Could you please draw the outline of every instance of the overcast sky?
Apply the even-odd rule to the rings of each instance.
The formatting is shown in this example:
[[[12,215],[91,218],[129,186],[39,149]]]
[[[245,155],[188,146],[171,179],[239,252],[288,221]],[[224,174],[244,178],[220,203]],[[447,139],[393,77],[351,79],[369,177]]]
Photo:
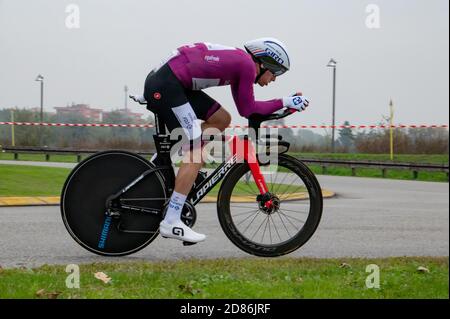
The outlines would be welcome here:
[[[285,42],[291,55],[291,71],[279,78],[276,83],[264,88],[255,87],[256,98],[260,100],[282,97],[300,90],[312,100],[308,111],[291,117],[287,122],[293,124],[331,124],[332,69],[325,67],[331,56],[338,61],[336,115],[337,125],[348,119],[353,124],[377,124],[389,111],[389,99],[394,99],[396,123],[411,124],[448,124],[449,117],[449,0],[443,0],[303,0],[221,0],[71,0],[0,0],[0,108],[15,106],[28,107],[39,105],[39,85],[34,80],[39,73],[44,74],[46,87],[45,109],[52,112],[54,106],[64,106],[71,102],[85,103],[108,110],[122,108],[124,103],[123,85],[128,85],[132,91],[141,93],[145,78],[150,69],[175,48],[186,43],[203,41],[241,47],[246,40],[264,36],[276,37]],[[246,123],[238,116],[228,86],[206,90],[233,114],[233,123]],[[80,10],[80,28],[68,29],[66,8],[70,4],[77,4]],[[376,11],[365,12],[370,3],[379,7],[379,28],[369,28],[366,23],[369,16],[376,19]],[[143,107],[131,105],[132,111],[148,112]],[[376,26],[376,20],[369,19],[369,26]]]

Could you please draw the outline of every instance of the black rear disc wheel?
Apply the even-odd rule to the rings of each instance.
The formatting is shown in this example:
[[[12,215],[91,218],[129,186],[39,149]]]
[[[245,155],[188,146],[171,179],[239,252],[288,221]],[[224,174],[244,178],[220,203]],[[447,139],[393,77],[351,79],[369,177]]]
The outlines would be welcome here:
[[[108,198],[128,185],[145,171],[155,167],[143,157],[133,153],[122,151],[107,151],[95,154],[87,158],[77,165],[68,177],[62,190],[61,203],[61,212],[63,221],[71,236],[83,247],[93,253],[105,256],[123,256],[137,252],[149,244],[157,237],[162,214],[162,208],[167,198],[163,175],[158,172],[151,173],[143,180],[132,187],[121,196],[123,203],[155,210],[161,211],[159,214],[155,214],[121,209],[119,218],[110,217],[106,215],[107,210],[106,203]],[[132,231],[131,233],[122,231],[121,229]]]

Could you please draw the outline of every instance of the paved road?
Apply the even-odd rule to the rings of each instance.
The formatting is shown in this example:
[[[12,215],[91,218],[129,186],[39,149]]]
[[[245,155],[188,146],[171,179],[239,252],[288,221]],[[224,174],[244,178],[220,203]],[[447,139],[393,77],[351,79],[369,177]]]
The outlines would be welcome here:
[[[318,176],[323,187],[335,191],[339,196],[324,201],[324,214],[318,230],[307,244],[288,256],[297,257],[303,256],[320,258],[329,257],[376,257],[399,256],[449,256],[449,183],[439,183],[328,176]],[[199,204],[198,209],[199,218],[195,229],[208,235],[207,241],[190,247],[185,247],[178,241],[158,238],[149,246],[130,257],[107,258],[94,255],[80,247],[67,233],[61,220],[58,207],[30,207],[0,208],[0,265],[4,267],[35,266],[46,264],[61,264],[112,261],[157,260],[191,258],[251,257],[238,249],[226,238],[219,225],[214,204]]]

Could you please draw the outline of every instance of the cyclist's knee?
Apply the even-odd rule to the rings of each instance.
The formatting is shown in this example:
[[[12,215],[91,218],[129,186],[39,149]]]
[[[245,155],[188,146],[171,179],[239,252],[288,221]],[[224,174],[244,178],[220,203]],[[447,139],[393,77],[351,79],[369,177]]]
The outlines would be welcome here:
[[[223,116],[222,125],[219,129],[221,129],[221,131],[223,131],[230,126],[231,122],[231,116],[229,112],[225,111]]]
[[[231,116],[229,112],[227,111],[222,107],[216,112],[206,121],[209,126],[213,127],[221,131],[222,132],[230,125],[231,121]]]

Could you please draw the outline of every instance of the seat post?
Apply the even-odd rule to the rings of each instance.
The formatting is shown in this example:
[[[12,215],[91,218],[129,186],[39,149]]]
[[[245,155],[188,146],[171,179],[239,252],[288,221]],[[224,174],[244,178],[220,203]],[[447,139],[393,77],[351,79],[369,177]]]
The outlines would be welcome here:
[[[153,135],[153,137],[156,149],[157,155],[153,162],[156,165],[172,165],[170,154],[171,146],[172,148],[172,143],[170,139],[170,135],[168,135],[165,123],[155,112],[155,124],[156,134]],[[170,189],[173,189],[173,186],[171,186]],[[173,175],[173,181],[175,178]]]
[[[155,120],[156,134],[159,135],[165,135],[167,131],[166,130],[165,124],[163,120],[159,118],[159,117],[155,112]]]

